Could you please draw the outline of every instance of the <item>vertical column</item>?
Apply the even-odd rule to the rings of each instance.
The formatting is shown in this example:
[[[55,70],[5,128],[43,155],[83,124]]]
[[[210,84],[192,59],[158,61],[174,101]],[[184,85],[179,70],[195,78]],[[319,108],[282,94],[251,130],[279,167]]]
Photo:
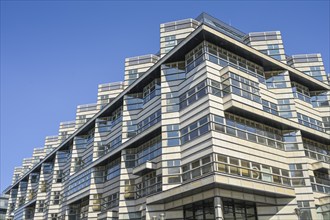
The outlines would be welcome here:
[[[162,213],[159,215],[159,219],[161,220],[165,220],[165,215],[166,214]]]
[[[222,197],[215,197],[214,199],[215,215],[215,219],[218,220],[224,220],[223,213],[223,204],[221,198]]]

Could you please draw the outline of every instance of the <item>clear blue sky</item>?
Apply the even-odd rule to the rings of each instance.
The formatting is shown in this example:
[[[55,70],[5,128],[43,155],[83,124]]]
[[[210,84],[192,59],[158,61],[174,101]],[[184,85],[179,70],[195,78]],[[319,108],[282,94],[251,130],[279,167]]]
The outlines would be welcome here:
[[[327,72],[329,72],[329,1],[280,1],[266,2],[230,1],[226,2],[204,1],[199,2],[193,1],[142,2],[70,1],[1,1],[1,164],[1,191],[10,184],[14,167],[21,165],[23,158],[32,156],[33,147],[43,147],[45,135],[57,135],[60,121],[74,120],[76,105],[96,102],[97,84],[123,80],[125,57],[154,53],[159,50],[159,23],[188,18],[194,18],[204,11],[245,32],[281,30],[287,54],[314,53],[322,53]]]

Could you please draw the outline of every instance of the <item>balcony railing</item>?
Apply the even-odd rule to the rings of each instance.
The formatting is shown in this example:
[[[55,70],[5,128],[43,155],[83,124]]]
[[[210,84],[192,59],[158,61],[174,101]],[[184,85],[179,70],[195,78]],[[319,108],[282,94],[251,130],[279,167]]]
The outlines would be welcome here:
[[[159,85],[155,85],[159,88],[157,88],[152,91],[147,95],[143,98],[143,103],[144,105],[155,97],[158,96],[160,96],[160,89]]]
[[[122,82],[116,82],[112,83],[100,84],[98,87],[100,92],[105,91],[115,90],[122,89],[120,90],[124,89],[124,83]]]
[[[259,82],[265,84],[266,82],[265,77],[262,75],[260,75],[264,73],[262,72],[258,73],[250,70],[242,66],[240,66],[234,63],[219,57],[213,55],[206,52],[207,53],[203,53],[200,57],[196,59],[192,62],[186,66],[186,70],[187,74],[189,72],[204,61],[205,60],[207,60],[218,65],[219,65],[224,68],[225,67],[229,66],[246,73],[257,78],[258,78]]]
[[[314,192],[317,192],[326,194],[330,194],[330,187],[325,185],[318,184],[312,183],[311,186],[312,184],[312,188]]]
[[[299,99],[305,102],[310,103],[311,103],[311,98],[308,96],[298,92],[293,92],[294,97]]]
[[[92,111],[97,110],[97,104],[88,104],[84,105],[81,105],[77,106],[77,112],[79,112]]]
[[[305,148],[305,155],[310,158],[323,162],[328,163],[330,163],[330,155],[323,154],[318,152],[310,151],[310,150]]]

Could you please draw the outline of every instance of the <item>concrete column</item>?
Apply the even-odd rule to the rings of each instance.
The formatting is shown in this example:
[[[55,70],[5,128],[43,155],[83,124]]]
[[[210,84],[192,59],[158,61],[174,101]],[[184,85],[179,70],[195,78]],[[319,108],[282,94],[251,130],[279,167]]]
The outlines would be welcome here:
[[[162,213],[158,216],[160,216],[159,219],[161,220],[165,220],[165,215],[166,214]]]
[[[218,220],[224,220],[223,213],[223,205],[221,197],[214,197],[214,201],[215,213],[215,219]]]

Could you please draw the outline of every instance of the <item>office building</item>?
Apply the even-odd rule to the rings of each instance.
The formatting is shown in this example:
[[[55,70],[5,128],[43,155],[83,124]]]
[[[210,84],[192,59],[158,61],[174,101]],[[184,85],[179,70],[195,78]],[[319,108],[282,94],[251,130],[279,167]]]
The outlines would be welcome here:
[[[188,19],[160,24],[160,53],[126,58],[124,81],[99,85],[97,103],[77,106],[76,121],[60,123],[59,135],[46,137],[44,148],[35,150],[32,158],[24,160],[23,166],[15,169],[12,185],[4,191],[10,196],[6,219],[65,219],[69,220],[88,219],[102,220],[127,219],[166,220],[183,219],[218,219],[275,220],[318,219],[325,220],[330,218],[330,100],[329,83],[320,54],[290,55],[285,54],[284,42],[279,31],[251,33],[245,33],[207,14],[203,13],[195,19]]]

